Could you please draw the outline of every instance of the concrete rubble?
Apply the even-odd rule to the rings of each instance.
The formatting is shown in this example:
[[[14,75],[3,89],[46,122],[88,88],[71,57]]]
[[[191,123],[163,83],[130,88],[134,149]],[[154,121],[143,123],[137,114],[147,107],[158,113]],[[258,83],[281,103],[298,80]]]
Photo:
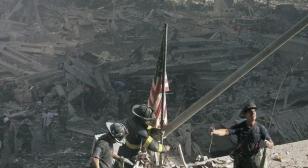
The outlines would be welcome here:
[[[28,118],[32,121],[31,128],[34,135],[32,154],[10,154],[6,148],[0,166],[9,163],[19,164],[26,168],[45,167],[86,167],[93,133],[101,132],[105,121],[110,120],[123,121],[130,116],[130,108],[133,104],[146,102],[154,73],[163,22],[169,24],[168,54],[167,69],[171,90],[167,96],[168,102],[168,115],[171,120],[264,47],[308,12],[307,1],[290,1],[283,4],[273,0],[268,4],[262,1],[237,1],[233,3],[226,0],[204,1],[199,0],[185,1],[168,0],[164,2],[136,0],[114,1],[52,0],[0,0],[0,88],[0,114],[9,116],[18,128],[24,119]],[[268,125],[274,111],[271,133],[275,142],[281,144],[307,139],[307,135],[308,80],[308,31],[305,30],[263,64],[258,67],[195,116],[166,140],[173,146],[182,143],[184,155],[191,165],[207,167],[228,167],[232,162],[232,158],[194,160],[198,155],[202,156],[209,155],[208,150],[210,138],[206,131],[212,124],[216,127],[227,127],[239,121],[238,117],[242,104],[249,99],[255,99],[259,107],[259,122]],[[40,118],[44,107],[56,113],[62,105],[66,107],[67,132],[60,132],[59,120],[57,124],[55,134],[57,138],[55,146],[51,147],[44,144],[41,137]],[[234,145],[234,138],[215,138],[212,157],[227,155]],[[276,109],[271,109],[278,94]],[[279,94],[278,89],[283,80],[284,82]],[[64,105],[58,100],[65,99]]]
[[[288,167],[307,167],[308,163],[307,161],[308,153],[305,149],[307,145],[308,141],[307,140],[303,140],[303,141],[294,142],[281,145],[277,145],[272,149],[267,151],[267,162],[269,168],[283,167],[287,168]],[[211,168],[233,168],[233,161],[232,157],[228,156],[219,157],[213,158],[208,158],[207,156],[203,156],[199,155],[194,163],[186,163],[186,167],[190,167]],[[180,165],[183,166],[184,168],[184,165]]]

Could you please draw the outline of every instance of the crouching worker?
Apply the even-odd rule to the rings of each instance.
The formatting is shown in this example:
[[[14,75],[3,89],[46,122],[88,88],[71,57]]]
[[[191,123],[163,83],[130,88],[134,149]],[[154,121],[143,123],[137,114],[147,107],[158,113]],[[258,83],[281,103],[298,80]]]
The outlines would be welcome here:
[[[93,168],[112,168],[113,166],[113,159],[130,164],[132,164],[133,163],[129,160],[123,157],[118,156],[114,151],[113,148],[113,144],[116,143],[124,143],[125,138],[128,134],[128,132],[126,128],[123,124],[119,123],[115,123],[107,122],[106,124],[108,131],[108,133],[102,134],[99,136],[92,149],[92,152],[90,162],[90,167]]]
[[[127,142],[126,140],[125,145],[121,146],[119,150],[119,154],[123,155],[123,156],[132,160],[138,155],[139,151],[150,151],[162,153],[167,152],[171,149],[169,145],[163,145],[153,138],[153,130],[151,126],[152,124],[155,120],[155,115],[152,109],[143,103],[142,105],[134,105],[132,108],[133,117],[127,121],[127,126],[128,130],[130,133],[127,137]],[[129,168],[130,166],[129,165],[125,165],[125,167]]]

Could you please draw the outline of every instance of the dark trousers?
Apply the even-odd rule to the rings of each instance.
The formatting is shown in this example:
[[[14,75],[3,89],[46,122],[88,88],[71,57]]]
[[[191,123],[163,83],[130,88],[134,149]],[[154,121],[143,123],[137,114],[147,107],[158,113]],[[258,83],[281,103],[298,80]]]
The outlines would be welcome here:
[[[256,157],[255,155],[251,156],[239,155],[235,156],[234,157],[234,168],[258,168],[258,166],[256,162]]]
[[[53,127],[54,126],[50,125],[48,126],[43,127],[43,134],[45,142],[49,144],[54,144],[55,142],[55,141],[53,134],[53,130],[54,132]]]
[[[24,139],[22,143],[21,148],[22,152],[31,153],[32,149],[31,141],[33,140],[25,139]]]

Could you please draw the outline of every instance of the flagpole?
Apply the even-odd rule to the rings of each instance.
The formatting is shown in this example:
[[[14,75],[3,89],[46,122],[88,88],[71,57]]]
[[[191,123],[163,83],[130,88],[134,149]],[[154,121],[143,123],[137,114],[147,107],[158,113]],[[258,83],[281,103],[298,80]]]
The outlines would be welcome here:
[[[165,85],[166,67],[166,62],[167,50],[167,46],[168,24],[165,23],[164,26],[163,39],[164,47],[162,55],[163,53],[163,58],[162,62],[163,64],[162,81],[162,96],[161,117],[161,121],[160,126],[161,124],[161,130],[163,129],[164,123],[164,118],[165,102],[166,104],[165,98],[166,100],[165,93]],[[163,164],[163,156],[161,152],[160,157],[160,168]],[[162,131],[161,140],[162,145],[163,143],[164,131],[163,133]]]

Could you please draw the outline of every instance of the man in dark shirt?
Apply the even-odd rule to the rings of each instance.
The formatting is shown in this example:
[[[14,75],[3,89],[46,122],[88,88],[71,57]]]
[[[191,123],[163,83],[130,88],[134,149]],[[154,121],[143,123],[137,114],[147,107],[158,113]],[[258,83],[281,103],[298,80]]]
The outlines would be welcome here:
[[[148,150],[156,152],[166,152],[170,150],[170,146],[161,144],[156,140],[151,135],[154,130],[151,125],[155,119],[155,116],[152,109],[146,105],[144,104],[142,105],[134,105],[132,109],[132,112],[134,115],[131,119],[127,121],[127,126],[129,133],[129,134],[126,139],[127,139],[125,145],[121,146],[119,150],[119,154],[120,154],[127,158],[131,159],[138,154],[139,151],[146,151]],[[158,130],[156,129],[155,129],[156,132]]]
[[[108,133],[104,134],[100,137],[99,138],[95,144],[91,157],[91,168],[112,168],[113,166],[113,158],[119,160],[123,162],[130,162],[128,159],[121,157],[114,153],[113,148],[113,144],[117,142],[120,143],[124,143],[124,140],[128,133],[127,129],[126,128],[123,124],[119,123],[115,123],[107,122],[106,125],[109,131]]]
[[[234,168],[256,168],[260,167],[259,162],[258,164],[256,156],[263,144],[265,147],[272,148],[274,144],[267,130],[263,125],[256,122],[256,111],[257,107],[254,103],[250,102],[250,103],[246,104],[243,109],[240,115],[241,118],[246,118],[246,120],[240,123],[235,125],[228,129],[210,129],[210,135],[224,136],[229,135],[235,135],[238,140],[238,144],[236,148],[232,154],[234,157]]]

